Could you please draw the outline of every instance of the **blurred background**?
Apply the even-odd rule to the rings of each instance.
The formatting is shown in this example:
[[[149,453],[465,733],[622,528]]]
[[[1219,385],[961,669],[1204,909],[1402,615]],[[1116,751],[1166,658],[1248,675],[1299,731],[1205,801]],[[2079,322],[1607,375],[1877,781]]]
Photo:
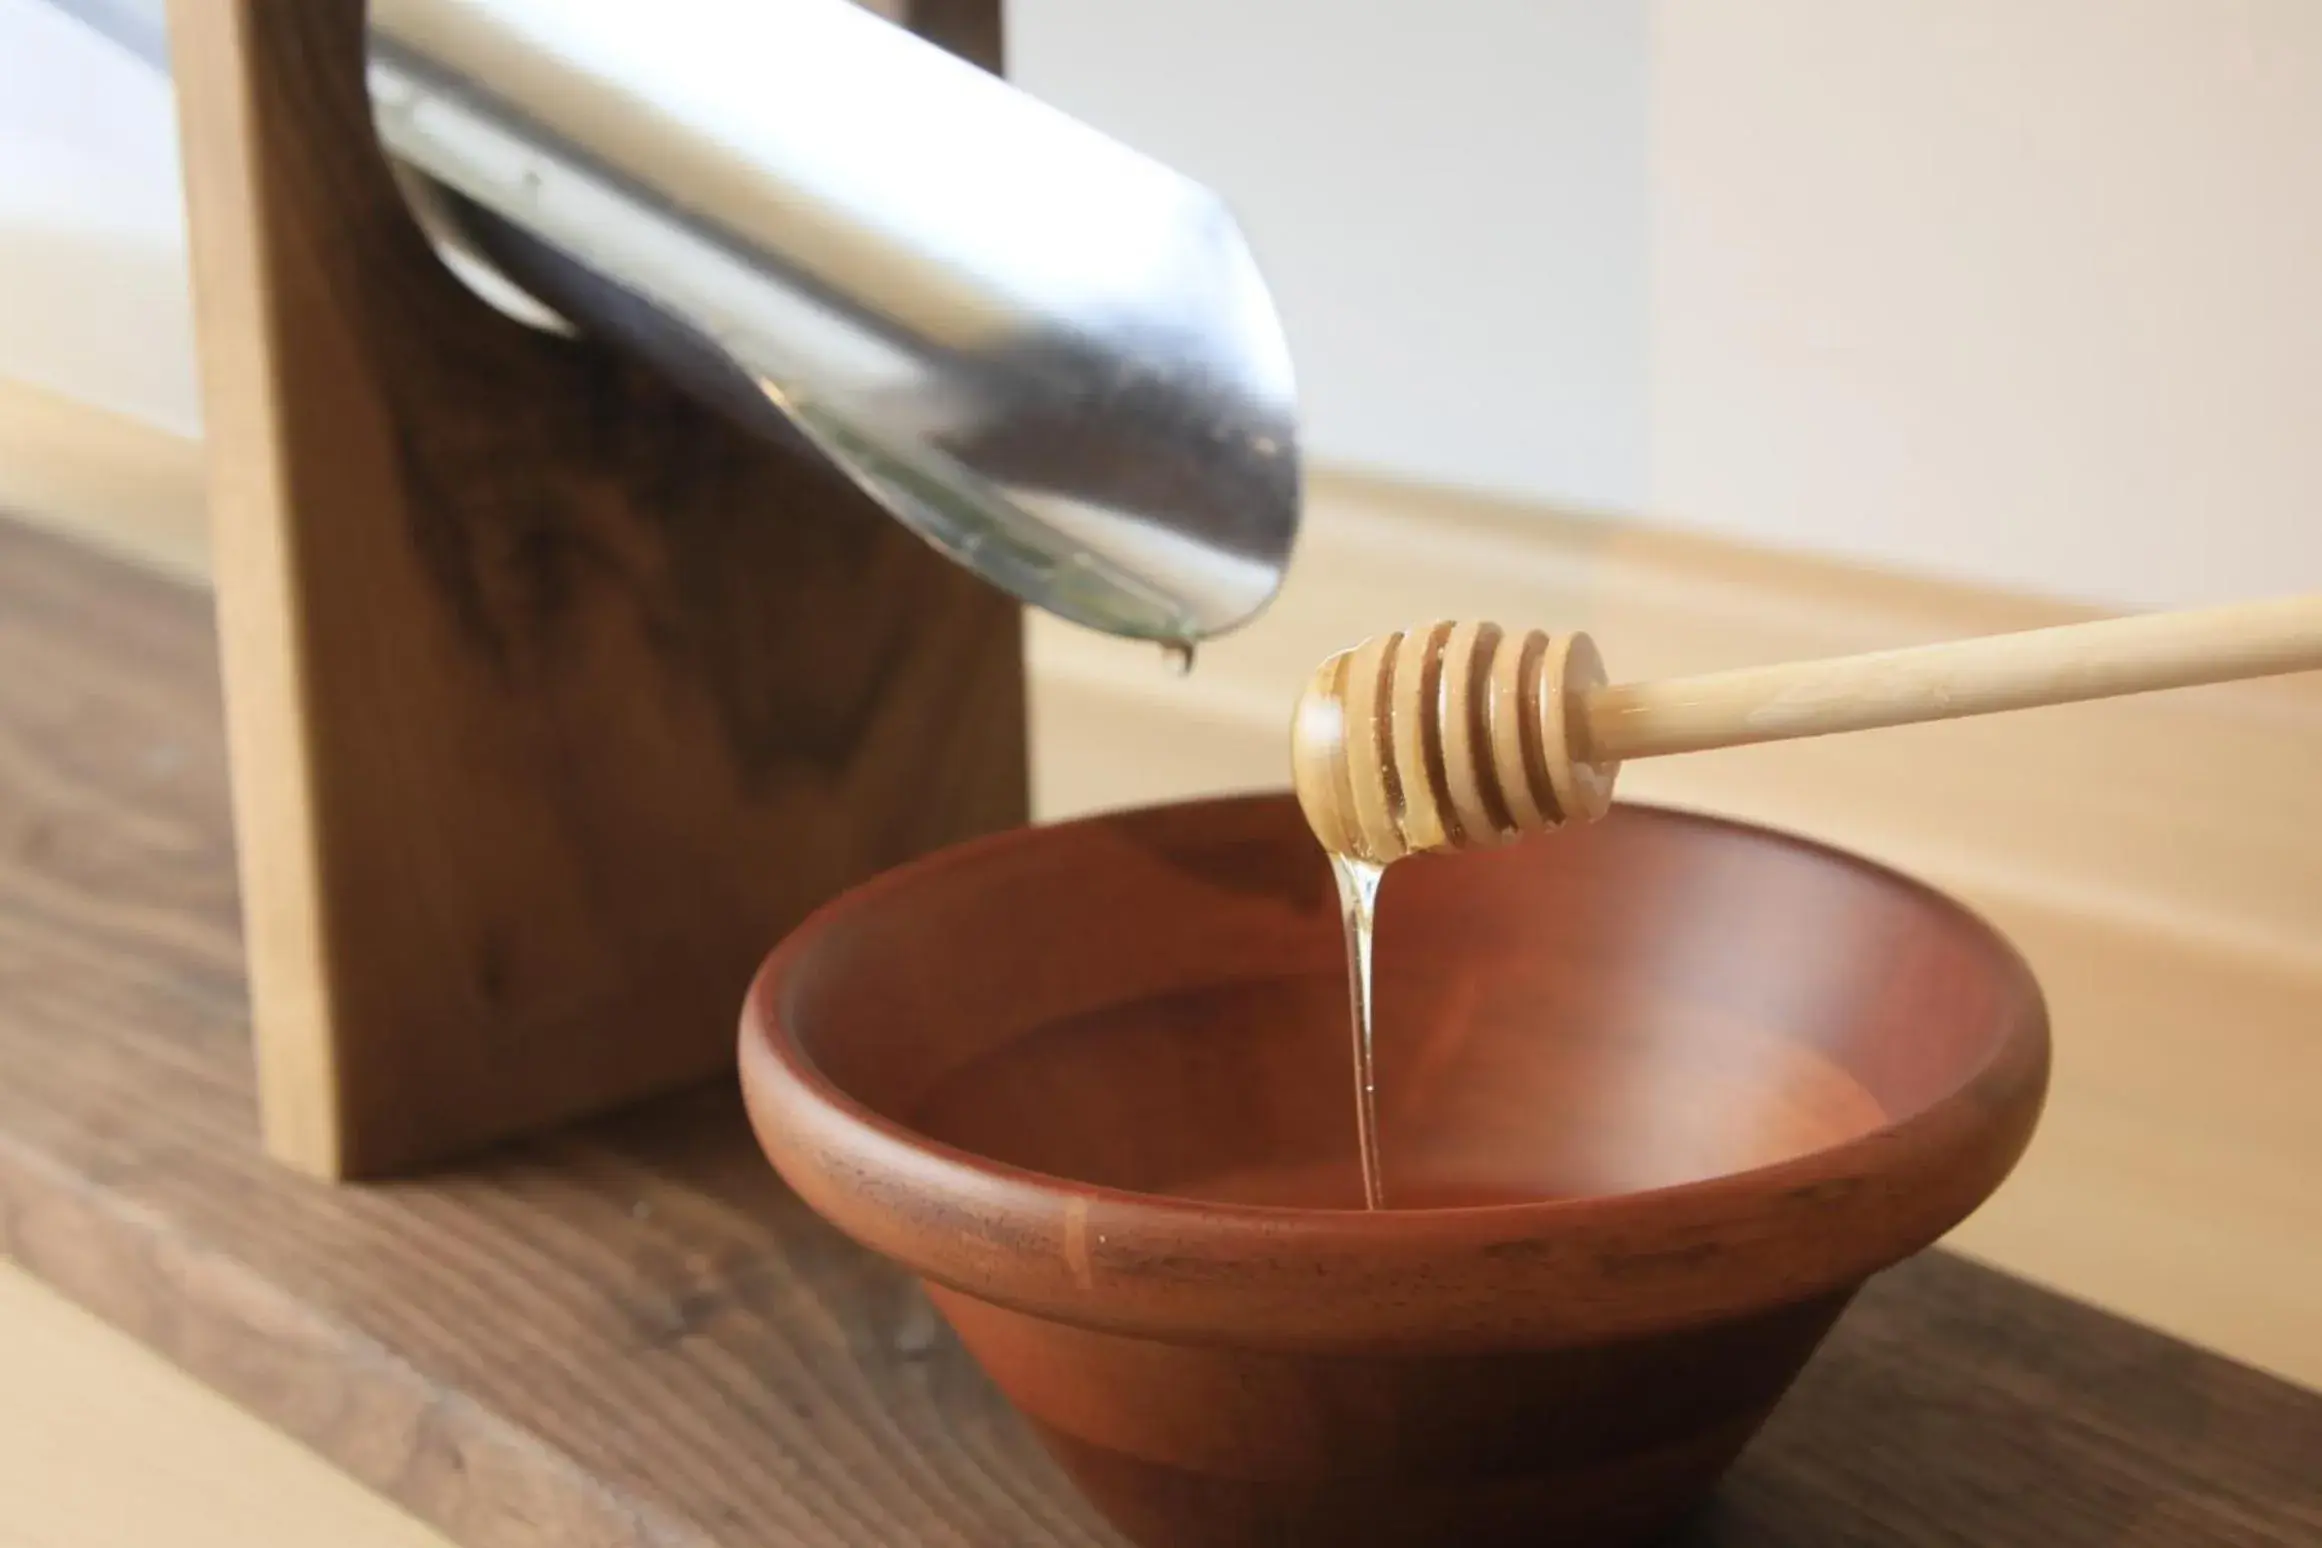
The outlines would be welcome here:
[[[1243,214],[1289,319],[1314,453],[1324,462],[2116,607],[2203,602],[2322,583],[2322,527],[2310,505],[2322,468],[2322,306],[2322,13],[2302,0],[1760,0],[1466,0],[1421,8],[1405,0],[1012,0],[1011,73],[1031,90],[1223,190]],[[37,0],[0,0],[0,372],[188,434],[198,424],[167,88]]]

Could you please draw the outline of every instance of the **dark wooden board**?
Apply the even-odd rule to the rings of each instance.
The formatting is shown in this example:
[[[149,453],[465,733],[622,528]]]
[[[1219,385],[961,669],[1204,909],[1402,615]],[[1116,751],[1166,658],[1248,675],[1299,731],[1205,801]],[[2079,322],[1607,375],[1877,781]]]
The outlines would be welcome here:
[[[467,1545],[484,1548],[609,1545],[1051,1545],[1110,1543],[904,1281],[827,1231],[781,1188],[752,1150],[725,1080],[412,1180],[332,1188],[265,1162],[259,1153],[206,598],[0,525],[0,1250]],[[1872,1284],[1762,1438],[1682,1542],[1694,1548],[2041,1548],[2322,1543],[2322,1398],[1955,1258],[1927,1254]]]

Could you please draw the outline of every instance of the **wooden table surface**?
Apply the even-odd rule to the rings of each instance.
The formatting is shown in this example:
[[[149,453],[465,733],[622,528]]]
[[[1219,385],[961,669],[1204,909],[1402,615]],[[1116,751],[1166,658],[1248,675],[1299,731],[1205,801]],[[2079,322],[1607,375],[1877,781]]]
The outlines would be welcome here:
[[[726,1082],[395,1185],[332,1190],[269,1167],[256,1153],[218,711],[205,597],[46,540],[0,527],[0,1251],[462,1543],[497,1548],[542,1544],[1084,1544],[1109,1542],[904,1280],[821,1226],[758,1161]],[[1874,1281],[1709,1508],[1677,1541],[1695,1546],[2322,1544],[2322,1397],[1961,1260],[1932,1252]]]

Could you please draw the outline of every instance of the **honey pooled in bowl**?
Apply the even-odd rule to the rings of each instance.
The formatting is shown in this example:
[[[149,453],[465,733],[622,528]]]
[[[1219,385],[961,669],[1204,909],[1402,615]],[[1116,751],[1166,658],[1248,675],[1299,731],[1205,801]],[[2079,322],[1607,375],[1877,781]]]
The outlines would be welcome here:
[[[1684,997],[1642,997],[1615,977],[1571,972],[1550,957],[1441,971],[1393,953],[1391,925],[1379,975],[1378,1093],[1386,1208],[1445,1208],[1624,1193],[1718,1176],[1837,1144],[1883,1126],[1888,1115],[1860,1083],[1821,1051]],[[1222,983],[1128,1002],[1027,1028],[925,1091],[910,1120],[926,1136],[1028,1171],[1129,1191],[1224,1203],[1358,1210],[1367,1205],[1356,1135],[1348,1117],[1346,983],[1333,973]]]

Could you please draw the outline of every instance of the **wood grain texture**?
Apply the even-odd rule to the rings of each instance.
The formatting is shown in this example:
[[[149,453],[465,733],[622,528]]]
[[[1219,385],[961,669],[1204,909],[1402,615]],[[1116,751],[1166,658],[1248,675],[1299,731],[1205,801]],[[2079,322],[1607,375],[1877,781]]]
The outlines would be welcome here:
[[[1349,1103],[1345,947],[1325,862],[1295,801],[1275,794],[1182,803],[1013,832],[927,858],[822,910],[771,955],[745,1010],[740,1078],[760,1143],[801,1197],[856,1240],[921,1276],[963,1342],[1112,1521],[1149,1548],[1401,1548],[1631,1545],[1685,1515],[1741,1451],[1864,1280],[1931,1244],[1987,1199],[2023,1151],[2046,1091],[2049,1034],[2037,984],[2009,944],[1963,908],[1895,874],[1767,830],[1632,806],[1549,842],[1396,864],[1386,878],[1375,966],[1384,1208],[1371,1211]]]
[[[360,72],[359,7],[344,0],[200,0],[173,8],[211,467],[215,562],[265,1129],[273,1153],[319,1175],[378,1173],[697,1077],[729,1060],[732,1005],[764,945],[842,884],[942,841],[1021,820],[1025,807],[1020,619],[1014,606],[877,511],[832,469],[745,438],[639,366],[508,322],[466,293],[423,246],[374,147]],[[989,57],[997,33],[962,0],[936,20]]]
[[[256,1122],[207,607],[196,592],[0,527],[0,1250],[470,1548],[852,1544],[1090,1545],[1109,1542],[899,1276],[842,1242],[771,1179],[724,1083],[518,1145],[423,1180],[331,1188],[266,1164],[247,1142]],[[2311,1543],[2322,1530],[2322,1398],[1940,1254],[1874,1279],[1683,1544],[1696,1548],[2032,1548]],[[119,1460],[125,1490],[145,1465],[133,1452]]]

